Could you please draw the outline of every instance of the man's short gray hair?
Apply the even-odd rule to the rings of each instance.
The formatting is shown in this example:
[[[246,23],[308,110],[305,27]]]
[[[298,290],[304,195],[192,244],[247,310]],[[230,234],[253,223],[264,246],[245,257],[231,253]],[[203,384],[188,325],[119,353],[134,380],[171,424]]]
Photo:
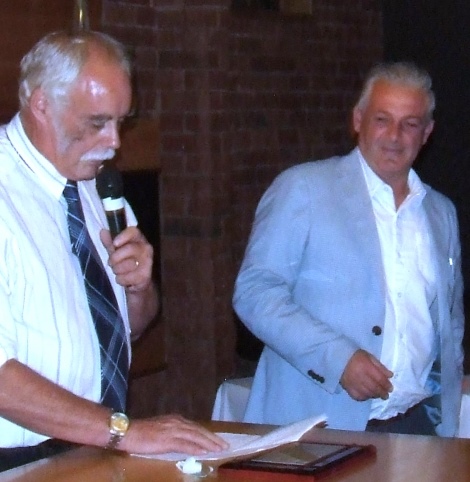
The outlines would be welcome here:
[[[356,104],[356,108],[363,110],[369,101],[372,90],[375,84],[379,81],[384,81],[388,83],[407,86],[421,90],[426,95],[428,104],[428,120],[432,119],[433,113],[435,106],[435,95],[432,89],[432,80],[428,72],[411,62],[399,62],[381,63],[371,69],[366,77],[362,91]]]
[[[54,32],[47,35],[37,42],[33,47],[23,58],[20,65],[21,69],[19,85],[19,99],[21,108],[28,104],[32,93],[36,88],[41,87],[49,98],[58,101],[63,100],[72,85],[80,73],[89,56],[91,45],[97,45],[102,48],[111,61],[116,62],[130,77],[131,73],[131,63],[124,46],[112,37],[102,32],[88,31],[75,34],[71,34],[64,32]]]

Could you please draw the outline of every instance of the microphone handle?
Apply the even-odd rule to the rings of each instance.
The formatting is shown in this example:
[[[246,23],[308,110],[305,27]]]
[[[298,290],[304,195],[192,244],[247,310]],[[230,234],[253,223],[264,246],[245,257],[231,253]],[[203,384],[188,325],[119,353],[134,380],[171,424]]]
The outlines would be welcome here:
[[[113,239],[121,232],[127,227],[127,224],[124,207],[120,209],[111,211],[106,211],[106,215],[111,235],[112,239]]]
[[[121,232],[127,227],[127,223],[125,211],[124,207],[125,205],[123,197],[115,199],[111,198],[106,198],[102,199],[103,205],[106,215],[110,232],[113,239]]]

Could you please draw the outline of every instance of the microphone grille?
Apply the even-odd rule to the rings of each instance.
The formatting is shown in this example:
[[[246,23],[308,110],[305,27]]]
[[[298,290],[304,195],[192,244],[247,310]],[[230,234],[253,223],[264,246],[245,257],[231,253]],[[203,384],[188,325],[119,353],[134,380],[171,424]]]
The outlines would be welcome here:
[[[98,174],[96,178],[96,185],[99,196],[102,199],[110,198],[117,199],[123,197],[123,185],[122,176],[119,170],[113,166],[104,166]]]

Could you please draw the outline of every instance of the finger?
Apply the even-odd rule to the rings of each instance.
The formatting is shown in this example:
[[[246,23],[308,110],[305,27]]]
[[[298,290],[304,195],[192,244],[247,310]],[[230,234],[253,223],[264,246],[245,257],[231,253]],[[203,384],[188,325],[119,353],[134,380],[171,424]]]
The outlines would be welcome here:
[[[134,241],[121,246],[114,251],[110,257],[110,262],[113,267],[119,263],[123,263],[125,267],[121,267],[123,271],[133,271],[137,267],[146,267],[150,270],[153,260],[153,249],[150,244],[141,242],[138,243]]]
[[[381,398],[385,400],[389,398],[389,392],[393,390],[393,386],[391,386],[391,389],[385,388],[380,385],[370,380],[367,383],[347,389],[348,394],[355,400],[359,401],[363,401],[367,400],[371,398]]]
[[[391,371],[376,358],[373,355],[369,354],[369,360],[371,369],[370,374],[372,380],[373,386],[373,398],[377,398],[388,399],[390,391],[393,391],[393,386],[390,380],[394,373]]]
[[[228,444],[222,439],[215,434],[192,422],[184,420],[170,426],[165,427],[165,432],[171,434],[168,442],[170,451],[184,451],[191,454],[198,454],[215,451],[219,451],[228,448]]]
[[[371,398],[375,398],[375,391],[372,389],[366,386],[357,386],[348,391],[349,395],[355,400],[359,401],[363,401],[367,400]]]
[[[380,363],[380,366],[374,374],[374,381],[376,388],[377,396],[384,399],[388,398],[388,394],[393,391],[393,385],[390,379],[394,373],[387,369],[382,365]]]
[[[393,372],[391,371],[376,358],[372,355],[370,355],[370,359],[374,366],[380,370],[387,378],[391,378],[393,376]]]
[[[110,266],[112,267],[113,271],[116,275],[125,275],[130,274],[133,276],[140,274],[136,271],[142,271],[146,269],[144,262],[137,261],[137,258],[134,256],[132,256],[116,262],[115,260],[110,262]]]
[[[229,444],[222,438],[216,434],[208,430],[203,429],[202,428],[204,437],[208,440],[210,444],[211,450],[218,450],[222,449],[224,450],[229,448]]]
[[[385,400],[389,398],[389,394],[393,391],[393,385],[388,380],[387,384],[382,385],[378,385],[377,393],[377,397],[381,398],[381,399]]]
[[[358,401],[363,401],[373,397],[374,393],[374,383],[368,378],[363,374],[361,378],[356,378],[353,383],[352,380],[348,385],[344,387],[350,396],[354,399]]]
[[[361,388],[360,393],[361,400],[366,400],[372,398],[379,398],[383,393],[383,389],[375,382],[370,378],[365,380],[364,384]],[[389,393],[386,390],[385,393]]]
[[[216,447],[212,448],[193,440],[182,438],[175,440],[173,444],[168,447],[168,450],[164,450],[167,452],[178,452],[185,453],[191,455],[201,455],[206,454],[209,452],[216,452],[220,450]]]
[[[357,401],[364,401],[370,398],[372,398],[371,397],[362,393],[357,390],[349,390],[348,393],[350,397]]]
[[[389,393],[393,390],[393,386],[390,382],[388,378],[378,377],[380,378],[369,378],[367,388],[368,394],[368,398],[381,398],[385,400],[389,398]]]
[[[202,434],[196,435],[192,434],[189,438],[183,438],[179,440],[180,443],[185,444],[189,447],[194,451],[197,451],[197,453],[218,452],[229,447],[224,443],[222,446],[223,440],[221,439],[220,443],[201,435]]]
[[[200,443],[207,445],[209,449],[215,449],[228,448],[228,444],[222,438],[211,431],[196,423],[186,419],[182,417],[181,422],[185,427],[185,429],[191,438],[195,437]]]
[[[112,238],[109,230],[103,229],[100,232],[100,239],[103,244],[108,252],[109,253],[113,252],[114,248]]]
[[[141,231],[135,226],[130,226],[125,229],[115,237],[113,241],[113,245],[117,248],[121,247],[126,244],[134,242],[146,242],[145,238]]]

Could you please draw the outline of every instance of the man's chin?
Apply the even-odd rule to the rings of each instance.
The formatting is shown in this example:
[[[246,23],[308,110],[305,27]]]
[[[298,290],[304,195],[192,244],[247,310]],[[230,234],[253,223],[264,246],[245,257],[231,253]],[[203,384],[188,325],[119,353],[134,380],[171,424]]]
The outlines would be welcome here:
[[[81,161],[80,165],[81,179],[84,180],[89,180],[94,179],[97,175],[104,161],[100,160],[91,161],[87,160],[88,161]]]

